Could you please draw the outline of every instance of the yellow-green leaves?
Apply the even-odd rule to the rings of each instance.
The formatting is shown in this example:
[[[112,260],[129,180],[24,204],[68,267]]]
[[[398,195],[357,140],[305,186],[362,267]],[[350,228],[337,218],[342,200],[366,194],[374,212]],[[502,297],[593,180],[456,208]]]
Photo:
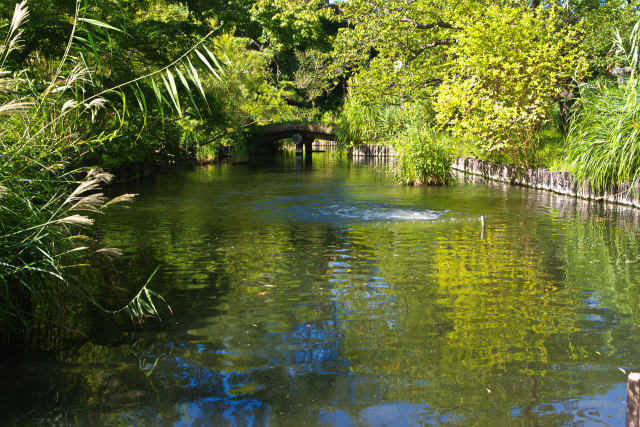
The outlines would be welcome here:
[[[515,162],[529,165],[535,149],[535,136],[548,119],[550,108],[555,98],[565,86],[583,77],[586,69],[586,61],[578,46],[578,31],[563,24],[552,8],[534,11],[517,6],[491,6],[485,10],[480,19],[461,20],[463,30],[456,34],[456,43],[451,46],[450,53],[453,58],[450,71],[439,88],[435,107],[438,113],[437,120],[457,133],[478,141],[480,149],[488,153],[508,153]]]

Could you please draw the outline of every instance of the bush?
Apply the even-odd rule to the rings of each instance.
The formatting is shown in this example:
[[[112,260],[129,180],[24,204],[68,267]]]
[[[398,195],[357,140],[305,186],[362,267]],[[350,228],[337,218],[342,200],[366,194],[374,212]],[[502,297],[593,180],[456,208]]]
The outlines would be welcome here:
[[[586,68],[586,61],[577,47],[578,32],[574,29],[563,25],[553,8],[533,11],[525,7],[513,6],[507,7],[489,6],[485,12],[485,18],[471,22],[457,36],[456,42],[452,47],[452,53],[456,59],[450,73],[439,88],[435,107],[438,112],[437,120],[444,126],[450,127],[460,136],[474,139],[486,154],[505,153],[518,163],[527,167],[534,161],[538,132],[550,118],[550,111],[555,98],[573,77],[580,78]]]

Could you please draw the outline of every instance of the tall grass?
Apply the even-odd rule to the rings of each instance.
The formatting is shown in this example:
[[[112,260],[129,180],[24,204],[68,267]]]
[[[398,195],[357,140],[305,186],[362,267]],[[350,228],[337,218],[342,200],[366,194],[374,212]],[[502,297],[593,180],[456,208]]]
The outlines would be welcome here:
[[[144,96],[137,83],[149,82],[160,102],[182,115],[181,97],[187,91],[188,99],[193,100],[200,85],[197,72],[187,56],[195,47],[172,64],[151,74],[106,90],[94,91],[92,84],[98,77],[84,59],[82,48],[75,45],[75,34],[79,25],[90,23],[103,29],[112,27],[94,19],[83,19],[81,4],[77,2],[74,24],[69,43],[53,74],[45,80],[33,80],[29,69],[9,69],[6,64],[14,51],[20,49],[22,30],[29,14],[25,0],[17,5],[4,42],[0,47],[0,345],[15,339],[28,340],[35,313],[48,312],[47,322],[59,324],[69,297],[88,301],[104,311],[115,314],[124,312],[136,319],[159,314],[153,300],[162,298],[148,288],[149,281],[137,289],[129,302],[118,308],[103,307],[92,295],[84,280],[84,273],[93,260],[118,256],[119,250],[112,248],[100,248],[90,236],[90,228],[94,221],[93,217],[111,204],[129,201],[134,197],[128,194],[109,200],[99,189],[113,177],[97,169],[78,168],[87,154],[115,136],[126,116],[125,87],[132,87],[141,109],[145,110]],[[212,57],[195,50],[204,65],[215,73]],[[165,85],[163,92],[156,80]],[[176,79],[182,83],[181,94]]]
[[[451,142],[447,136],[427,127],[410,127],[400,135],[395,145],[399,156],[397,163],[393,166],[393,172],[397,180],[408,185],[447,185],[455,182],[451,171],[451,167],[453,159]]]
[[[640,84],[638,80],[638,49],[640,41],[640,20],[635,26],[627,44],[618,35],[615,44],[620,64],[628,66],[632,73],[625,85],[602,81],[582,88],[580,100],[576,107],[567,139],[568,145],[568,157],[577,178],[582,182],[589,182],[597,189],[601,190],[624,181],[640,182],[640,102],[638,95]]]
[[[410,104],[400,105],[392,104],[373,106],[363,104],[350,97],[345,103],[344,109],[339,119],[337,136],[339,141],[348,146],[365,143],[382,144],[393,146],[399,155],[398,161],[392,169],[392,173],[398,181],[410,185],[447,185],[454,181],[450,170],[453,158],[453,145],[447,136],[439,133],[432,128],[434,113],[428,104]]]
[[[640,101],[637,96],[637,83],[633,82],[633,87],[616,87],[604,85],[582,90],[580,110],[576,114],[570,128],[570,132],[567,139],[569,146],[568,156],[576,177],[582,182],[588,181],[596,188],[602,190],[611,185],[626,181],[636,182],[640,180],[640,113]]]
[[[345,103],[343,110],[339,117],[338,122],[337,137],[339,141],[347,145],[352,146],[364,143],[379,143],[386,144],[390,143],[394,136],[403,129],[408,116],[399,105],[371,106],[361,103],[350,97]]]

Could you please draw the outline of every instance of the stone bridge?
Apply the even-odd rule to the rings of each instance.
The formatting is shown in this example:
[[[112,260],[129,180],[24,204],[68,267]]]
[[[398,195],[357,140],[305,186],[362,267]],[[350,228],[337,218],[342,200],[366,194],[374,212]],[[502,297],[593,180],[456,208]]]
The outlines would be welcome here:
[[[255,143],[269,143],[284,139],[291,138],[296,145],[296,154],[302,156],[304,150],[307,154],[307,156],[310,160],[312,151],[312,144],[315,139],[331,141],[336,141],[336,125],[313,122],[286,122],[273,124],[259,127],[254,137]]]

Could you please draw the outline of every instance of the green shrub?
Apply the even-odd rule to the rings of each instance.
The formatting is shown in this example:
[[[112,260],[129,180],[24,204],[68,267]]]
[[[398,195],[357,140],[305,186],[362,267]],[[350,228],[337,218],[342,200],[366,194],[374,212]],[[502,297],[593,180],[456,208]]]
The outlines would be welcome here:
[[[533,11],[526,7],[514,6],[493,6],[484,9],[484,19],[468,18],[470,22],[456,36],[456,43],[451,47],[453,62],[451,70],[438,90],[435,106],[438,113],[437,119],[442,125],[451,129],[460,136],[475,140],[481,150],[488,154],[507,154],[514,162],[529,167],[535,160],[539,132],[550,119],[550,112],[555,98],[573,78],[581,78],[586,68],[586,62],[578,47],[579,31],[562,23],[554,8]]]
[[[618,64],[628,67],[631,73],[625,84],[599,82],[582,88],[580,102],[574,107],[574,117],[567,140],[569,145],[568,158],[571,162],[576,176],[580,182],[589,182],[597,189],[603,189],[624,181],[640,182],[640,100],[638,99],[640,83],[637,77],[640,70],[640,53],[638,49],[640,41],[640,21],[638,21],[631,32],[628,42],[617,34],[614,43]]]

